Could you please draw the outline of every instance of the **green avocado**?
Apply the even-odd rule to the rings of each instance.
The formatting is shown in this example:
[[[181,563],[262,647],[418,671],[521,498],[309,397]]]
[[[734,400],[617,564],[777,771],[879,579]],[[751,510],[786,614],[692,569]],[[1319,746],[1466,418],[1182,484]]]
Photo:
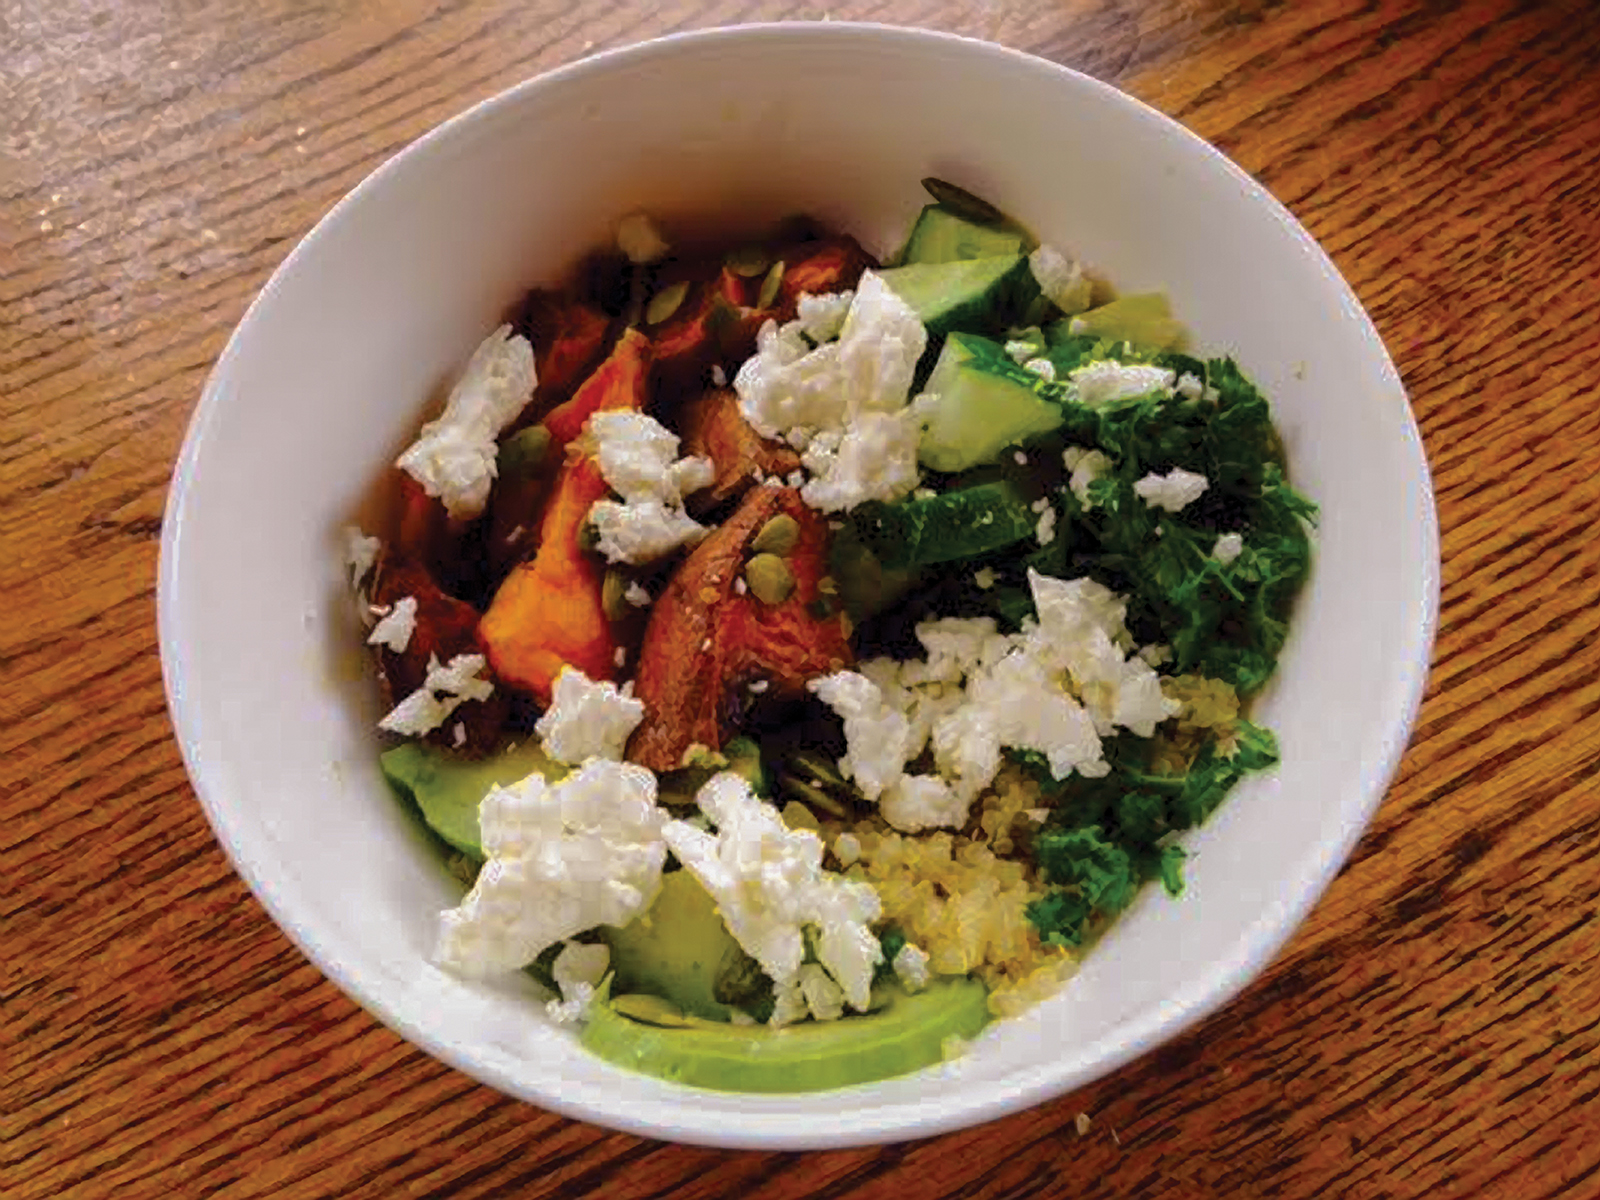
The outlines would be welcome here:
[[[833,1089],[894,1077],[940,1062],[948,1039],[974,1037],[988,1021],[986,987],[974,979],[939,980],[915,995],[891,987],[886,1008],[829,1022],[806,1022],[777,1029],[764,1025],[732,1025],[672,1015],[668,1006],[659,1017],[651,1012],[657,1005],[629,1003],[643,998],[634,996],[598,997],[581,1038],[582,1044],[603,1060],[649,1075],[690,1086],[733,1092],[787,1093]],[[646,1020],[624,1015],[619,1008],[639,1012]]]
[[[617,993],[646,993],[669,1000],[685,1013],[717,1021],[729,1020],[730,1004],[718,999],[719,979],[730,975],[743,963],[744,953],[727,929],[711,896],[688,870],[680,870],[663,875],[661,890],[648,910],[622,928],[607,927],[601,930],[610,949]]]
[[[417,805],[429,827],[454,848],[480,861],[484,857],[479,833],[478,804],[493,787],[514,784],[537,772],[549,780],[565,776],[567,769],[546,756],[533,738],[481,759],[469,759],[421,742],[406,742],[383,753],[379,758],[384,775],[394,787]]]

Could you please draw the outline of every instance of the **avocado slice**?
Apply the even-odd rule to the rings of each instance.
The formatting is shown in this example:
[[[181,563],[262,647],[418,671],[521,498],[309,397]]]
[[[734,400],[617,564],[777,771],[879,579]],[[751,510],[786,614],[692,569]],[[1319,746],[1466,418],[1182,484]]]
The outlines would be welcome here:
[[[913,226],[900,260],[902,264],[951,262],[1018,254],[1026,251],[1026,236],[1020,231],[1007,225],[981,224],[958,215],[943,205],[935,203],[924,207]]]
[[[385,752],[379,757],[383,773],[396,790],[416,804],[428,826],[452,847],[480,861],[485,858],[479,834],[478,807],[491,788],[516,783],[537,772],[550,781],[563,777],[568,769],[547,757],[532,738],[481,759],[470,759],[422,742],[408,741]]]
[[[601,930],[610,950],[616,993],[645,993],[669,1000],[685,1013],[717,1021],[728,1021],[731,1005],[718,997],[720,981],[743,969],[745,953],[728,931],[711,896],[690,872],[681,869],[664,875],[661,888],[651,907],[624,927]]]
[[[979,980],[939,980],[915,995],[891,987],[888,1005],[879,1011],[828,1022],[808,1022],[776,1029],[765,1025],[732,1025],[682,1018],[682,1025],[658,1025],[622,1015],[607,997],[597,999],[581,1038],[582,1044],[600,1058],[625,1068],[689,1086],[735,1092],[788,1093],[833,1089],[889,1078],[939,1063],[948,1038],[973,1038],[988,1022],[987,990]]]
[[[955,330],[997,333],[1014,325],[1040,293],[1026,256],[1016,254],[940,263],[913,263],[879,272],[883,281],[912,309],[927,328],[931,347]]]

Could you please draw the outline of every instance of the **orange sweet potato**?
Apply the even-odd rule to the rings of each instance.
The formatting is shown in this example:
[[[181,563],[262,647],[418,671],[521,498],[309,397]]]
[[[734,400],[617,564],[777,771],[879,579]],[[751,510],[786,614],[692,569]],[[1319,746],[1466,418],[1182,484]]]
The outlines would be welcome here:
[[[558,451],[577,438],[591,415],[605,409],[643,409],[652,358],[651,341],[636,329],[625,330],[610,354],[569,399],[549,412],[543,420],[551,435],[553,449]]]
[[[513,321],[514,328],[529,339],[534,349],[537,382],[533,398],[513,424],[515,430],[537,422],[547,412],[569,399],[603,354],[610,331],[610,320],[604,313],[566,293],[537,289],[527,295]]]
[[[801,467],[800,456],[786,444],[762,438],[740,413],[737,395],[729,388],[710,388],[682,406],[678,415],[684,454],[710,458],[716,471],[712,485],[690,497],[690,504],[696,511],[707,512],[744,494],[755,481],[757,473],[781,479]]]
[[[851,665],[853,658],[843,614],[817,616],[812,607],[819,597],[818,583],[826,572],[828,532],[822,516],[804,504],[794,489],[763,486],[748,493],[739,508],[683,561],[654,605],[639,656],[634,689],[645,705],[645,718],[631,739],[627,758],[658,772],[679,768],[692,745],[721,749],[730,691],[760,680],[774,697],[798,697],[807,680]],[[771,517],[785,512],[799,524],[799,540],[787,559],[797,584],[782,604],[768,605],[736,587],[752,540]]]
[[[497,676],[511,686],[531,693],[548,704],[552,686],[563,665],[573,665],[594,680],[613,677],[616,642],[602,605],[602,572],[597,562],[579,547],[579,535],[592,504],[609,493],[595,459],[581,455],[563,463],[541,524],[539,548],[533,559],[516,566],[501,584],[478,627]]]
[[[775,317],[780,323],[792,319],[796,314],[801,294],[821,295],[855,287],[864,270],[876,265],[875,260],[849,235],[838,235],[824,240],[799,243],[778,254],[787,264],[779,289]]]

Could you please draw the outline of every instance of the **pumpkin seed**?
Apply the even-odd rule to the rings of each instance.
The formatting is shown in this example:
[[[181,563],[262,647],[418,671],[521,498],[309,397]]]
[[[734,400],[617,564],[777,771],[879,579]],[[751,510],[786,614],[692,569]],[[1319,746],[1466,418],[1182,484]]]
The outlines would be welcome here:
[[[962,188],[935,177],[925,177],[921,182],[926,191],[940,204],[957,216],[972,222],[985,225],[1002,223],[1007,219],[999,209]]]
[[[834,763],[824,756],[810,751],[800,750],[790,755],[788,761],[790,765],[803,773],[819,784],[845,788],[849,784],[838,771]]]
[[[624,619],[632,610],[632,606],[627,602],[625,593],[628,585],[628,580],[622,571],[614,568],[606,571],[602,585],[602,608],[607,620],[614,622]]]
[[[763,525],[751,543],[751,550],[757,553],[768,553],[784,556],[794,550],[799,538],[799,527],[796,519],[785,513],[780,513],[769,520]]]
[[[537,473],[544,463],[550,447],[551,435],[546,427],[541,424],[524,428],[505,440],[499,447],[497,458],[497,473],[500,477],[531,476]]]
[[[751,246],[739,249],[730,254],[725,261],[729,270],[740,277],[751,278],[767,271],[771,263],[771,257],[763,248]]]
[[[846,807],[838,800],[821,789],[805,781],[789,775],[781,775],[778,781],[779,789],[788,793],[811,809],[820,809],[839,819],[847,819],[850,814]]]
[[[658,325],[669,319],[681,306],[689,290],[689,281],[680,281],[657,292],[651,299],[645,310],[645,322],[650,325]]]
[[[806,829],[820,832],[820,824],[815,816],[805,804],[792,800],[785,804],[781,812],[782,819],[791,830]]]
[[[682,1028],[688,1026],[689,1020],[680,1008],[664,998],[645,993],[633,993],[614,997],[610,1001],[612,1009],[619,1014],[639,1022],[665,1028]]]
[[[766,605],[782,604],[792,593],[795,586],[795,579],[787,563],[776,554],[762,553],[753,557],[745,567],[744,577],[751,592]]]
[[[785,262],[779,261],[774,263],[764,279],[760,290],[756,306],[757,310],[763,310],[771,307],[777,299],[786,267]]]

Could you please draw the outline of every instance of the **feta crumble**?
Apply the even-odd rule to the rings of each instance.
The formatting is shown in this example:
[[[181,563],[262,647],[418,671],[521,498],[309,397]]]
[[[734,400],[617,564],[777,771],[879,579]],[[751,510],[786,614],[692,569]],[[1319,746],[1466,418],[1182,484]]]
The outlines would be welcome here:
[[[652,602],[652,597],[649,591],[636,581],[630,581],[624,591],[624,600],[632,606],[641,608],[649,606]]]
[[[973,573],[973,583],[981,590],[989,590],[995,585],[997,578],[995,571],[989,567],[981,567]]]
[[[714,386],[718,388],[726,388],[729,382],[725,371],[721,364],[713,364],[710,371],[711,379]]]
[[[672,851],[714,898],[730,933],[772,979],[779,997],[788,994],[791,1001],[774,1013],[774,1024],[797,1017],[793,993],[816,975],[802,972],[807,930],[812,931],[818,964],[840,991],[844,1003],[859,1012],[867,1009],[873,970],[882,957],[881,946],[869,926],[882,912],[877,892],[869,884],[848,880],[821,867],[823,844],[816,831],[787,828],[776,808],[753,795],[748,782],[734,772],[721,772],[702,787],[695,801],[718,830],[714,836],[684,821],[668,821],[661,834]]]
[[[589,944],[567,941],[552,964],[552,975],[560,994],[560,999],[547,1002],[547,1011],[558,1024],[578,1023],[586,1018],[597,990],[609,965],[609,948],[603,944]]]
[[[351,571],[351,588],[359,591],[366,577],[371,573],[382,544],[377,537],[365,535],[358,527],[352,525],[345,529],[346,563]]]
[[[1175,395],[1189,401],[1201,400],[1205,390],[1203,382],[1200,378],[1191,372],[1185,372],[1177,378],[1174,388]]]
[[[607,484],[630,504],[652,499],[671,506],[681,505],[684,496],[712,484],[716,470],[709,459],[696,456],[678,458],[680,438],[649,415],[629,410],[599,411],[587,421],[587,434],[594,440],[596,460]]]
[[[1172,394],[1175,373],[1171,370],[1147,364],[1126,364],[1111,360],[1097,360],[1078,367],[1068,373],[1067,380],[1079,402],[1091,408],[1097,408],[1158,393],[1165,397]]]
[[[1049,382],[1056,381],[1056,369],[1054,363],[1048,358],[1039,357],[1029,359],[1022,363],[1023,369],[1032,373]]]
[[[366,640],[369,645],[383,646],[398,654],[404,652],[409,644],[415,629],[418,603],[414,596],[406,596],[397,600],[389,611],[374,626]]]
[[[902,985],[909,992],[915,993],[926,987],[932,976],[928,966],[929,956],[914,944],[906,942],[895,956],[892,964],[894,972]]]
[[[757,335],[757,352],[742,365],[734,380],[742,415],[762,436],[783,440],[799,452],[812,481],[792,481],[808,504],[826,511],[844,510],[869,499],[895,500],[913,491],[921,479],[915,462],[921,424],[907,406],[916,365],[927,343],[927,333],[913,311],[873,271],[867,271],[854,292],[802,297],[799,317],[780,327],[770,320]]]
[[[620,251],[634,264],[640,265],[653,263],[666,256],[670,248],[649,216],[641,211],[625,216],[618,224],[616,231],[616,243]]]
[[[423,427],[416,441],[397,459],[397,466],[412,476],[430,496],[440,499],[452,519],[472,520],[484,511],[496,472],[497,436],[517,417],[532,395],[536,382],[533,348],[529,342],[504,323],[477,348],[452,391],[440,416]]]
[[[1209,484],[1205,476],[1174,467],[1164,475],[1153,473],[1148,474],[1134,483],[1133,490],[1147,505],[1172,513],[1176,513],[1199,498]]]
[[[1067,314],[1083,311],[1089,304],[1091,286],[1080,265],[1055,248],[1047,245],[1041,245],[1029,255],[1029,266],[1044,295]]]
[[[1237,560],[1243,549],[1243,542],[1242,535],[1236,532],[1220,534],[1211,551],[1211,556],[1224,566],[1230,564]]]
[[[1041,546],[1049,545],[1054,539],[1056,534],[1057,512],[1053,505],[1047,505],[1040,513],[1035,532],[1037,540]]]
[[[551,704],[534,726],[545,753],[557,761],[575,765],[591,758],[621,760],[628,738],[643,719],[644,701],[618,690],[614,683],[593,681],[577,668],[563,666],[554,683]]]
[[[1095,506],[1089,491],[1090,485],[1095,481],[1106,476],[1112,468],[1112,460],[1101,450],[1069,445],[1063,452],[1063,462],[1070,473],[1068,487],[1083,509],[1088,510]]]
[[[442,913],[434,959],[443,968],[467,977],[483,977],[524,968],[551,945],[602,924],[621,926],[650,905],[657,891],[667,848],[661,834],[665,815],[656,805],[656,780],[650,771],[635,765],[594,758],[554,786],[536,773],[512,786],[493,788],[480,804],[479,821],[486,862],[460,906]]]
[[[596,549],[611,563],[641,564],[656,561],[682,546],[696,543],[704,538],[709,531],[680,509],[651,499],[634,504],[601,499],[592,505],[588,518],[598,534]]]
[[[442,666],[431,655],[423,684],[399,702],[379,723],[379,728],[405,736],[420,737],[437,728],[463,703],[469,700],[485,700],[493,693],[493,683],[478,676],[487,664],[483,654],[461,654],[453,657],[447,665]]]

